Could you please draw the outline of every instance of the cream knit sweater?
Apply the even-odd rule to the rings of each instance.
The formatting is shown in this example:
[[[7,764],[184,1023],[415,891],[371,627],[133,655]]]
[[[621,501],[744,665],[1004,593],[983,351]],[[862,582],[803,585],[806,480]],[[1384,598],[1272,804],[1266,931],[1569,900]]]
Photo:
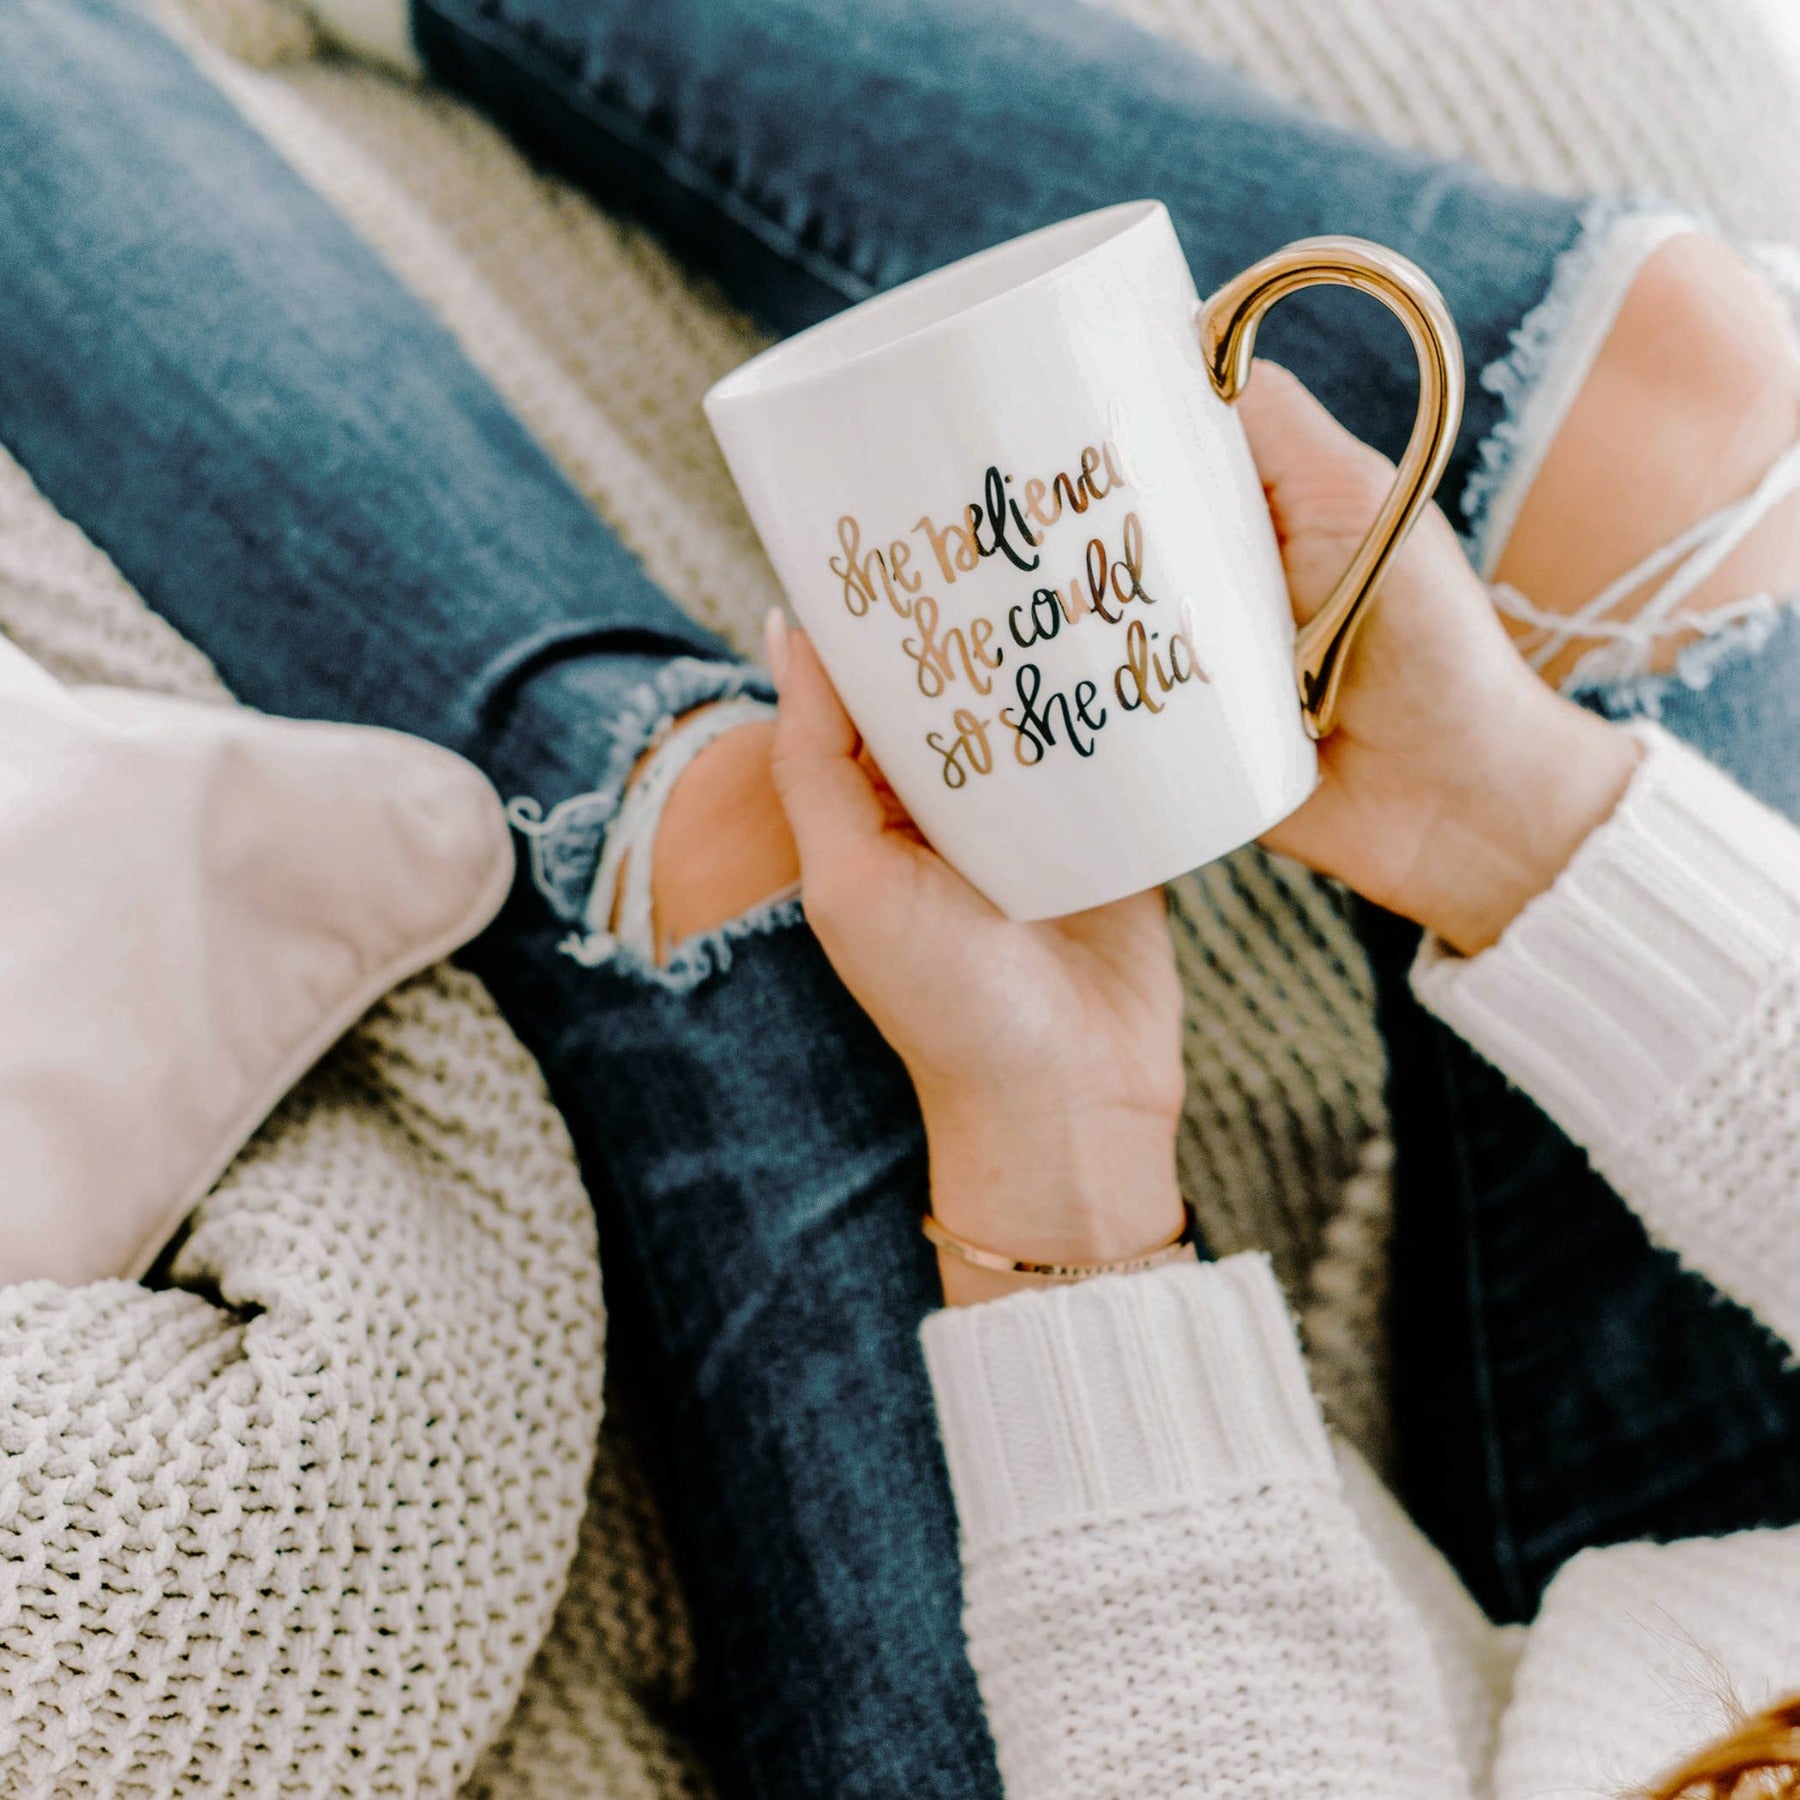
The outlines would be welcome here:
[[[933,1317],[923,1330],[964,1531],[967,1631],[1011,1800],[1146,1800],[1165,1795],[1534,1800],[1627,1792],[1723,1727],[1725,1693],[1753,1708],[1800,1689],[1800,1529],[1587,1552],[1560,1572],[1530,1633],[1494,1631],[1352,1453],[1334,1451],[1311,1393],[1285,1303],[1261,1256],[1033,1293]],[[1419,994],[1580,1141],[1658,1239],[1791,1344],[1800,1343],[1800,834],[1655,727],[1642,727],[1645,757],[1620,808],[1494,948],[1469,961],[1427,952],[1414,975]]]

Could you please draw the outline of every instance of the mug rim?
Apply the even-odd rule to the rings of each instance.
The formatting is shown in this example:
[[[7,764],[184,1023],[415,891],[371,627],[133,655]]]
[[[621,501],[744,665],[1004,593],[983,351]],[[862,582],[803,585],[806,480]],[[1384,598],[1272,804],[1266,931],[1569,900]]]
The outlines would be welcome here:
[[[712,384],[701,401],[709,419],[740,404],[819,384],[850,370],[879,363],[959,327],[978,315],[1039,290],[1067,272],[1097,258],[1134,232],[1161,222],[1173,233],[1164,203],[1154,199],[1121,202],[1062,220],[972,253],[861,302],[756,354]],[[938,289],[949,290],[915,324],[832,356],[834,341],[866,334],[872,318],[918,306]],[[1017,262],[1029,271],[1015,279],[1004,279],[1004,269]],[[1081,240],[1068,253],[1056,253],[1061,239]]]

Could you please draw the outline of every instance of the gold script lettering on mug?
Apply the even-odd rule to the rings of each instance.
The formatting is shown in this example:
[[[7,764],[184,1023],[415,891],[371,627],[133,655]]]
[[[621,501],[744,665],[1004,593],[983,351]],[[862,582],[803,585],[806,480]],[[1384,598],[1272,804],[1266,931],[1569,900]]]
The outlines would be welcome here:
[[[1123,609],[1158,603],[1145,581],[1146,549],[1141,517],[1132,509],[1121,519],[1116,557],[1101,532],[1087,538],[1081,571],[1059,586],[1043,582],[1004,614],[1011,645],[1026,652],[1091,616],[1123,631],[1123,653],[1106,686],[1080,679],[1072,690],[1044,692],[1043,671],[1030,661],[1014,665],[1015,701],[986,716],[959,704],[950,715],[951,728],[926,731],[926,744],[942,759],[942,779],[953,790],[996,766],[990,731],[997,724],[1010,734],[1014,763],[1032,768],[1061,742],[1086,757],[1111,717],[1106,690],[1122,713],[1160,714],[1175,690],[1191,681],[1210,682],[1195,640],[1192,600],[1184,595],[1166,643]],[[1044,539],[1061,520],[1139,486],[1131,463],[1122,411],[1112,409],[1109,437],[1082,447],[1072,467],[1022,481],[989,467],[981,501],[966,504],[961,521],[941,525],[926,512],[911,527],[911,537],[922,538],[946,586],[1002,552],[1024,581],[1042,563]],[[987,698],[1006,657],[995,619],[980,613],[957,625],[944,625],[939,601],[913,566],[914,546],[905,534],[864,550],[861,520],[847,513],[838,520],[839,552],[828,559],[851,616],[862,617],[881,604],[916,628],[899,640],[922,696],[943,697],[954,683]]]

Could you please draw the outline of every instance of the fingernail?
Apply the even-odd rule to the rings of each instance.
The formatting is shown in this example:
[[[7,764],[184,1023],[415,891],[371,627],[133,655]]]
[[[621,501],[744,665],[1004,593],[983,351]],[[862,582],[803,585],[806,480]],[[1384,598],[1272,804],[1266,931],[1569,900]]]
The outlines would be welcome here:
[[[782,607],[770,607],[764,621],[764,640],[765,658],[779,692],[785,681],[789,659],[789,628]]]

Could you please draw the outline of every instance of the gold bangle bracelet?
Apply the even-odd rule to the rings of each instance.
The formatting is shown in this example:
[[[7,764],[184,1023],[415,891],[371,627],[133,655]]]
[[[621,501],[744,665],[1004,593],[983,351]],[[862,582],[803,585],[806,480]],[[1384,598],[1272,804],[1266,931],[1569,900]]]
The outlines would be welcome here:
[[[1144,1272],[1185,1260],[1198,1261],[1197,1225],[1191,1206],[1184,1201],[1184,1221],[1172,1237],[1140,1254],[1112,1261],[1085,1263],[1041,1262],[1017,1258],[981,1247],[953,1232],[928,1211],[920,1221],[923,1234],[934,1246],[971,1265],[995,1273],[1026,1277],[1048,1283],[1074,1283],[1106,1275]]]

